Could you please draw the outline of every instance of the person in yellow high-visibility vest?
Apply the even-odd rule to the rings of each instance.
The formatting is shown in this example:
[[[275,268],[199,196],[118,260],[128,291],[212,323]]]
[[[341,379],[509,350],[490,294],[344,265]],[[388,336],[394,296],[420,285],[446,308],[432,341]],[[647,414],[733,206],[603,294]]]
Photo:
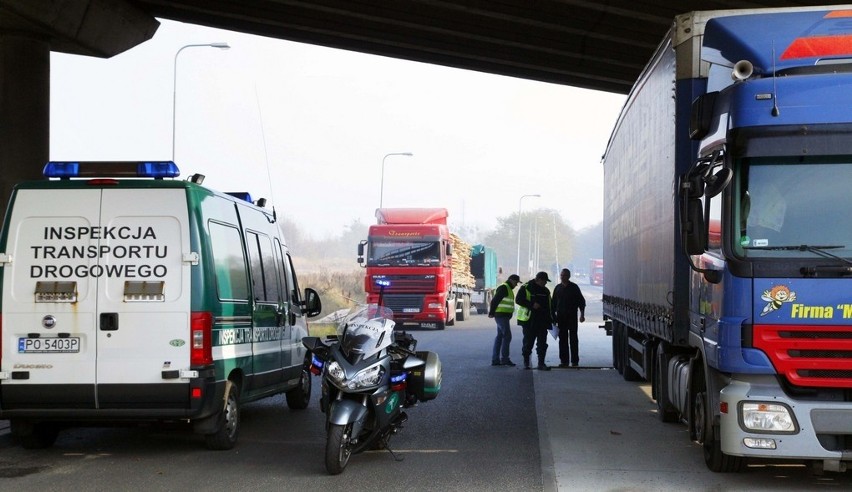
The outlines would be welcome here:
[[[520,306],[517,311],[518,322],[523,328],[523,341],[522,352],[525,369],[530,369],[530,357],[535,343],[538,357],[538,369],[547,371],[551,368],[545,364],[545,359],[548,346],[546,340],[548,329],[552,326],[551,307],[551,295],[546,285],[550,280],[547,273],[542,271],[538,273],[534,279],[521,286],[516,295],[515,302]]]
[[[497,334],[495,338],[492,353],[492,366],[515,366],[516,364],[512,362],[509,356],[510,348],[510,344],[512,337],[510,326],[510,321],[514,313],[515,308],[514,295],[514,289],[520,281],[520,276],[513,274],[507,278],[506,282],[496,288],[490,304],[488,316],[495,319],[497,326]]]

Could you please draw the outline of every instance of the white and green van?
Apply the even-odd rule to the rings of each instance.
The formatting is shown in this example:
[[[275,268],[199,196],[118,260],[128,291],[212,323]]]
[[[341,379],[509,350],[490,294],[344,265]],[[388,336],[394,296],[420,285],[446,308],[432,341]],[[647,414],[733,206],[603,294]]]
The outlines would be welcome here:
[[[289,253],[274,215],[251,201],[247,194],[224,194],[202,187],[200,174],[183,182],[173,162],[112,163],[53,162],[44,167],[47,180],[22,183],[14,189],[0,236],[0,310],[0,419],[10,419],[12,434],[28,449],[51,446],[63,426],[162,421],[188,421],[212,449],[232,449],[240,427],[240,404],[284,392],[289,408],[307,408],[311,390],[308,356],[301,342],[307,331],[306,318],[317,315],[321,309],[318,294],[310,288],[300,292]]]

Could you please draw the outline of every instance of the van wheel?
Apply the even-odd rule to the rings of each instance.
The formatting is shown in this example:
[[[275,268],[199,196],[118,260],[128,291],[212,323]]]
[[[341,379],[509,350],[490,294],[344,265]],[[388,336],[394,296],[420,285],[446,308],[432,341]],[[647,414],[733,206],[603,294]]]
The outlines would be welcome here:
[[[287,404],[290,409],[298,409],[296,410],[306,409],[309,405],[312,386],[311,374],[309,368],[310,361],[308,358],[302,366],[299,383],[297,387],[287,392],[286,397]]]
[[[239,430],[240,421],[238,396],[239,390],[235,383],[228,381],[226,388],[226,394],[224,406],[217,417],[218,421],[216,432],[204,435],[207,447],[212,450],[228,450],[233,448],[236,442]]]
[[[57,424],[47,423],[31,423],[31,422],[14,419],[10,423],[10,427],[11,433],[25,449],[42,449],[51,447],[55,442],[58,436],[59,430]]]

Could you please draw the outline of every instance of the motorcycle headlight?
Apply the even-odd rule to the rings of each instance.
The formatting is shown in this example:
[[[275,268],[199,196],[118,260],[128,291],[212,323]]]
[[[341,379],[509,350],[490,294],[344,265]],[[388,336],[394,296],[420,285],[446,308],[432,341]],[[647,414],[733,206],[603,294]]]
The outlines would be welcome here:
[[[350,380],[346,382],[346,386],[350,389],[355,390],[366,388],[378,385],[381,380],[384,373],[382,366],[376,365],[355,374]]]
[[[742,417],[742,424],[747,431],[760,432],[773,432],[792,433],[797,432],[797,427],[794,419],[789,409],[786,405],[770,403],[750,402],[743,402],[741,405]]]
[[[334,382],[339,384],[343,381],[345,377],[345,373],[339,363],[335,361],[331,361],[326,367],[327,373],[330,379]]]

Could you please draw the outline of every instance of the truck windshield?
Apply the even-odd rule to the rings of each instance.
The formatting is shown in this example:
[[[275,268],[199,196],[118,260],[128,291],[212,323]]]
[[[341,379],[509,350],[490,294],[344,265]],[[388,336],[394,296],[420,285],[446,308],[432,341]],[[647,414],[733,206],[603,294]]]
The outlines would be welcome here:
[[[852,181],[852,156],[829,157],[747,158],[739,162],[734,203],[734,223],[740,226],[739,237],[734,246],[740,255],[753,258],[780,257],[813,258],[818,250],[830,249],[832,255],[844,258],[852,257],[852,215],[848,212],[852,206],[852,195],[849,191],[849,185]]]
[[[369,245],[369,255],[367,261],[368,266],[431,266],[440,264],[440,250],[438,241],[380,241],[372,240]]]

